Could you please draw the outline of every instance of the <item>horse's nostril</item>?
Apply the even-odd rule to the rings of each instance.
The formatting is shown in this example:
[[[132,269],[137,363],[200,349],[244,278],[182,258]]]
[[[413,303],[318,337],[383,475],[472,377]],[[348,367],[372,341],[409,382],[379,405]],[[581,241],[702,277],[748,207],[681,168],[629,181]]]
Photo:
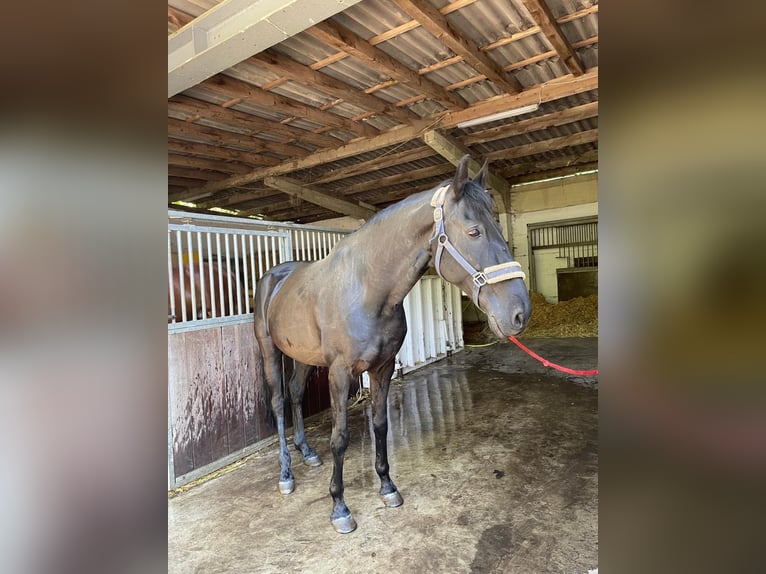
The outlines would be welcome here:
[[[513,317],[513,322],[514,328],[520,328],[523,326],[524,322],[524,315],[523,311],[518,311]]]

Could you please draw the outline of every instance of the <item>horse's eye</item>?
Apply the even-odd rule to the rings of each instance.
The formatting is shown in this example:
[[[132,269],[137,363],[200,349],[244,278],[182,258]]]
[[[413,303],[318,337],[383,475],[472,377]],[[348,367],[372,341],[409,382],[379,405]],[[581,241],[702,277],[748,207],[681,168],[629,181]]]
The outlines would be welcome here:
[[[481,233],[479,229],[475,228],[468,230],[468,235],[473,238],[481,237]]]

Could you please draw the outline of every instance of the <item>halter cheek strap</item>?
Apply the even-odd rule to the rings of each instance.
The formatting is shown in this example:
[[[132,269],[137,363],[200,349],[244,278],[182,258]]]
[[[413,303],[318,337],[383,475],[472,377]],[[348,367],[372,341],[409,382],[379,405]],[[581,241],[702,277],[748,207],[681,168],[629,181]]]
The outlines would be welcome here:
[[[482,270],[475,269],[458,251],[450,241],[445,230],[443,209],[446,193],[450,186],[447,184],[437,189],[432,197],[431,204],[434,209],[434,233],[429,242],[437,241],[437,248],[435,256],[435,268],[439,276],[444,278],[440,270],[441,259],[445,248],[459,265],[471,276],[473,284],[472,291],[472,300],[477,307],[480,288],[487,284],[492,284],[516,278],[524,279],[525,275],[517,261],[511,261],[487,267]]]

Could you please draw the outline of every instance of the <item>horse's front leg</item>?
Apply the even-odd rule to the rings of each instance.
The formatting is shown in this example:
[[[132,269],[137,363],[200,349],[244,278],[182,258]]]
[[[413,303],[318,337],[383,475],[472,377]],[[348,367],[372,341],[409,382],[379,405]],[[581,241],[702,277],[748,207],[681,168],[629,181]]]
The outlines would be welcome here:
[[[349,441],[347,410],[348,394],[353,374],[339,361],[330,366],[328,377],[329,381],[332,415],[332,426],[331,447],[333,455],[333,471],[329,490],[333,501],[333,509],[331,515],[331,522],[337,533],[349,533],[356,529],[356,523],[344,500],[343,471],[343,460]]]
[[[386,507],[397,507],[403,504],[403,499],[390,477],[387,449],[388,421],[387,400],[390,382],[394,370],[395,358],[392,359],[377,369],[369,371],[374,429],[376,450],[375,468],[380,478],[381,484],[380,494]]]

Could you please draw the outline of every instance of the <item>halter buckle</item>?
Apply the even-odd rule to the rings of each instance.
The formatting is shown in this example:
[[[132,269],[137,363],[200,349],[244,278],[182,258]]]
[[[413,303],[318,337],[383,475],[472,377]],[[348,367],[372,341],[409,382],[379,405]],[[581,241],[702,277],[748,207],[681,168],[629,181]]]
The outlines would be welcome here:
[[[442,220],[443,216],[443,210],[441,206],[437,206],[434,210],[433,218],[435,223],[437,223]]]
[[[481,287],[487,284],[487,280],[486,275],[481,271],[477,271],[472,277],[474,285],[480,288]]]

